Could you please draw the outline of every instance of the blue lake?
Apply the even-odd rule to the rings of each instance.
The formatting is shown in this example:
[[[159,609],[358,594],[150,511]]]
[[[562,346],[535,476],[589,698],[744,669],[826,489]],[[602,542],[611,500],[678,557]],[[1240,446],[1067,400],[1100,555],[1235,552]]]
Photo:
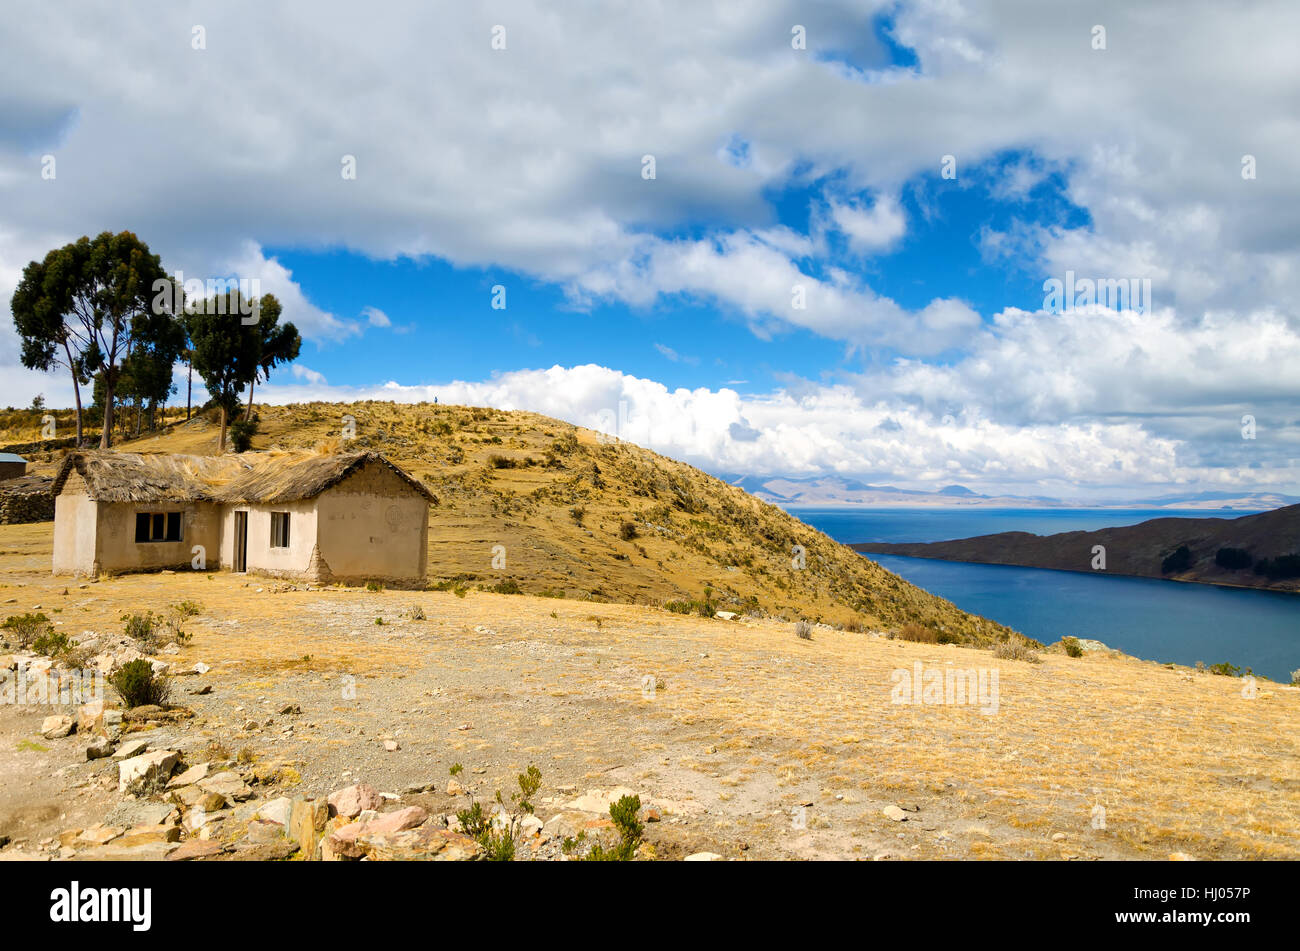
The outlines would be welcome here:
[[[1189,665],[1227,661],[1278,681],[1289,682],[1290,672],[1300,667],[1300,595],[1041,569],[963,563],[874,554],[867,556],[914,584],[947,599],[963,609],[997,621],[1048,644],[1068,635],[1095,638],[1136,657]],[[1168,510],[874,509],[791,507],[790,513],[841,542],[921,542],[953,539],[1005,531],[1025,531],[1042,534],[1134,524],[1152,518],[1173,516],[1234,518],[1247,513],[1237,510],[1172,512]]]

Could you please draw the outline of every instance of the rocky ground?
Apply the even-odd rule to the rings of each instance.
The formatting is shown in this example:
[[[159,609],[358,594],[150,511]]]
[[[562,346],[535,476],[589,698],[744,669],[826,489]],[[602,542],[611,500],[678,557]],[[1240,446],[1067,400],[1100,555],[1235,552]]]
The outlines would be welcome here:
[[[1295,858],[1300,855],[1300,690],[1264,682],[1248,692],[1241,681],[1092,651],[1079,659],[1046,652],[1039,663],[999,659],[991,652],[818,627],[801,639],[792,624],[764,619],[686,617],[651,608],[483,593],[313,590],[226,574],[140,575],[80,584],[46,575],[39,546],[11,545],[0,553],[0,616],[40,609],[81,646],[80,662],[110,668],[134,658],[143,646],[124,637],[122,615],[191,600],[200,612],[183,623],[188,639],[146,655],[171,678],[171,708],[121,710],[110,690],[103,710],[93,704],[0,703],[0,859],[169,858],[174,859],[475,858],[483,851],[455,817],[476,800],[498,835],[513,831],[516,859],[570,859],[620,840],[608,806],[626,794],[640,796],[641,859],[948,858]],[[975,669],[998,676],[997,708],[937,700],[898,703],[899,675],[924,670]],[[27,653],[0,650],[0,667],[36,677],[60,668]],[[514,800],[529,765],[541,772],[531,814]]]

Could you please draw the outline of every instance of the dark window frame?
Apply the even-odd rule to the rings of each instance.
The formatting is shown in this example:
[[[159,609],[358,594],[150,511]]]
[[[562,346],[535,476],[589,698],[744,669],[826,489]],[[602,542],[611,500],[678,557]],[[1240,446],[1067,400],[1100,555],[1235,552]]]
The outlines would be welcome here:
[[[269,548],[274,549],[288,549],[290,545],[290,513],[286,511],[277,512],[273,511],[270,515],[270,541]]]
[[[136,515],[135,530],[135,544],[178,543],[184,541],[183,511],[138,511]]]

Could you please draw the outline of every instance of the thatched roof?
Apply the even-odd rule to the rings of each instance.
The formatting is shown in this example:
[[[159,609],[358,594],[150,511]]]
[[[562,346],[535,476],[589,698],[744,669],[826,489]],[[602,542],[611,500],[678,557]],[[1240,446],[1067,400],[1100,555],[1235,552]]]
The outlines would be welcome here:
[[[218,456],[122,453],[109,451],[72,452],[63,461],[54,480],[53,493],[58,495],[74,469],[86,481],[91,499],[106,502],[206,501],[225,503],[285,503],[312,498],[343,481],[364,465],[374,461],[387,467],[414,491],[432,501],[434,497],[426,487],[379,453],[363,451],[325,454],[313,452],[251,452]]]

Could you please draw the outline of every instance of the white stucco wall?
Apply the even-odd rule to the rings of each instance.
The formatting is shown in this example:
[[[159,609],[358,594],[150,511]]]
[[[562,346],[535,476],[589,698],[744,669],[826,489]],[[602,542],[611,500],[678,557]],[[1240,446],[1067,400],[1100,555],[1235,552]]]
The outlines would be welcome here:
[[[53,559],[53,573],[92,576],[95,572],[97,520],[97,505],[89,498],[84,480],[75,470],[68,478],[55,502],[55,513]]]
[[[221,523],[221,567],[232,570],[234,562],[235,511],[248,511],[247,550],[246,566],[248,570],[283,577],[305,577],[309,570],[312,553],[317,541],[317,521],[314,500],[272,505],[230,505],[223,508]],[[288,512],[290,520],[289,543],[287,548],[271,548],[271,512]]]
[[[428,502],[381,462],[371,462],[317,498],[320,552],[334,579],[356,583],[371,580],[413,585],[424,584],[427,566]]]
[[[194,545],[203,545],[208,566],[214,566],[219,542],[220,509],[212,503],[159,502],[155,503],[98,503],[97,557],[101,570],[110,573],[166,568],[191,569]],[[181,541],[135,542],[136,515],[140,513],[182,512]]]

